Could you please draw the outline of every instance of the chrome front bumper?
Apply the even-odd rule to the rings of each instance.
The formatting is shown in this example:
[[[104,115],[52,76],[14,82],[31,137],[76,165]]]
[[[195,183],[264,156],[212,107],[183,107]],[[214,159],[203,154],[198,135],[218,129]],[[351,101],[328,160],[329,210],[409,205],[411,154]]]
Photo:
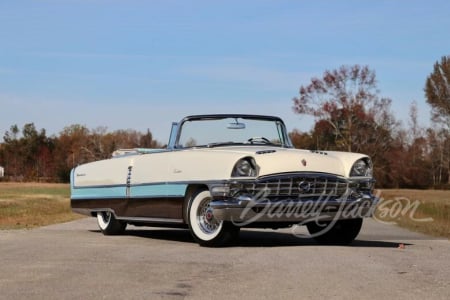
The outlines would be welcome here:
[[[255,222],[259,223],[286,222],[299,223],[318,220],[326,221],[338,219],[350,219],[368,217],[372,216],[374,212],[379,199],[372,195],[365,195],[357,199],[310,199],[306,198],[296,199],[290,199],[273,201],[267,200],[256,200],[249,196],[241,196],[236,198],[221,200],[214,200],[209,204],[213,211],[214,217],[219,220],[228,221],[238,224],[248,225]]]

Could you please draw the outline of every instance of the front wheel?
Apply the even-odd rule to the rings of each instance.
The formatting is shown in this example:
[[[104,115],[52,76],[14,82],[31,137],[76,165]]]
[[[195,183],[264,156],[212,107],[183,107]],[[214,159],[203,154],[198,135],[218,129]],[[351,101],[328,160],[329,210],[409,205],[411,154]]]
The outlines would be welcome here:
[[[209,191],[203,190],[193,195],[188,204],[188,210],[187,212],[189,228],[194,240],[202,246],[213,247],[224,246],[236,240],[238,236],[240,228],[233,225],[233,223],[221,221],[215,218],[210,204],[212,197]]]
[[[117,220],[111,212],[98,212],[97,215],[97,219],[98,225],[104,235],[117,235],[121,234],[125,231],[127,224],[123,222]]]
[[[356,237],[359,233],[362,226],[363,220],[361,217],[356,219],[349,219],[319,223],[313,222],[306,224],[309,232],[312,236],[314,240],[321,244],[330,245],[347,245],[351,243]]]

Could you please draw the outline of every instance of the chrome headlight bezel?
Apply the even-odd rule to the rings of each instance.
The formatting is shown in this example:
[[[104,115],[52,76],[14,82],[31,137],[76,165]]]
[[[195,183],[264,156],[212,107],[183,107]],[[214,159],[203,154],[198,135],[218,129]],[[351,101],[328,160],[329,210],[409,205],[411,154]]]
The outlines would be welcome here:
[[[238,161],[235,165],[232,172],[231,177],[256,177],[258,172],[257,171],[256,163],[253,158],[252,158],[246,157],[248,158],[243,158]]]
[[[372,177],[373,175],[373,169],[371,160],[368,158],[364,158],[356,161],[353,165],[350,172],[350,177]]]

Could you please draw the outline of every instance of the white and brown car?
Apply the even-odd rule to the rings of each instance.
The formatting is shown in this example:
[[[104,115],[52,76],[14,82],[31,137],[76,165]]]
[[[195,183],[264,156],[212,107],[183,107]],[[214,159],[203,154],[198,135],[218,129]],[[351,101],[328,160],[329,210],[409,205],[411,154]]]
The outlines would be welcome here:
[[[306,225],[313,238],[322,243],[348,244],[356,238],[362,226],[362,218],[370,216],[378,199],[372,195],[374,180],[372,176],[372,164],[370,158],[363,154],[339,152],[299,150],[292,147],[283,121],[279,117],[235,114],[190,116],[173,125],[167,149],[136,149],[115,151],[112,158],[77,166],[71,172],[71,204],[73,211],[95,217],[102,232],[107,235],[123,233],[127,225],[181,227],[188,228],[196,241],[202,246],[220,246],[236,240],[241,227],[278,228]]]

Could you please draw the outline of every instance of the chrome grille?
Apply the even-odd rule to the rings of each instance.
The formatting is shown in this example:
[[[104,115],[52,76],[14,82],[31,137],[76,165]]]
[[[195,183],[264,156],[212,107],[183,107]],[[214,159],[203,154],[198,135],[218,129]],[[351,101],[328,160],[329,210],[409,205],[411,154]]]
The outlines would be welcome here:
[[[265,197],[270,198],[309,198],[332,197],[340,197],[346,194],[349,188],[349,184],[347,180],[335,176],[305,175],[297,175],[285,176],[279,176],[262,179],[251,183],[244,183],[241,187],[241,191],[249,193],[253,195],[261,195],[264,193]]]

